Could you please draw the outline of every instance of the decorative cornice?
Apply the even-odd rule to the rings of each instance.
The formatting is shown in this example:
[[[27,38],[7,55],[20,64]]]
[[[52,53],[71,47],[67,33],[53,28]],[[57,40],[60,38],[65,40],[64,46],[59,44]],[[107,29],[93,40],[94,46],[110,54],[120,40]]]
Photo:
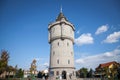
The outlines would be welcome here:
[[[74,39],[72,37],[64,36],[60,37],[62,36],[55,36],[57,37],[50,38],[49,44],[50,43],[55,40],[58,39],[63,39],[61,40],[67,39],[71,40],[73,43],[74,45]]]
[[[75,32],[75,30],[74,25],[69,22],[65,21],[59,21],[49,24],[48,30],[49,30],[56,25],[61,25],[63,23],[70,26]]]

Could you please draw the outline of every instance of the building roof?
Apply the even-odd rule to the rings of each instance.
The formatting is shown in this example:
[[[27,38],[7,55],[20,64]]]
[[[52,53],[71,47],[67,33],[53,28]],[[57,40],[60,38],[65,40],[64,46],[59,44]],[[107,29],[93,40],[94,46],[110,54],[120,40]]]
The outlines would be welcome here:
[[[104,67],[108,67],[112,64],[116,64],[116,62],[114,61],[110,62],[109,62],[101,64],[100,65],[99,67],[103,68]]]
[[[63,13],[61,12],[60,12],[56,20],[57,21],[61,21],[62,17],[63,18],[67,21],[67,20]]]

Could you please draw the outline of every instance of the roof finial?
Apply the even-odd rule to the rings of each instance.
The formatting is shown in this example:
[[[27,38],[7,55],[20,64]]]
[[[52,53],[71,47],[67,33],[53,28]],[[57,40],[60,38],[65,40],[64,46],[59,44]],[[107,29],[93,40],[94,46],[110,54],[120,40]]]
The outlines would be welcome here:
[[[62,6],[61,4],[60,12],[62,13]]]

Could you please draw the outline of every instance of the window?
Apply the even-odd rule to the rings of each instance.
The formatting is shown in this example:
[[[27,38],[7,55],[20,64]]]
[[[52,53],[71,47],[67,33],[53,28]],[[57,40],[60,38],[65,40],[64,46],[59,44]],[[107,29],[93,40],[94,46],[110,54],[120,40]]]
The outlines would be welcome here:
[[[53,55],[55,55],[55,51],[53,51]]]
[[[57,61],[57,64],[59,64],[59,58]]]
[[[70,64],[70,60],[68,60],[68,64]]]
[[[56,71],[56,75],[59,75],[59,71]]]
[[[67,43],[67,46],[69,46],[69,43]]]

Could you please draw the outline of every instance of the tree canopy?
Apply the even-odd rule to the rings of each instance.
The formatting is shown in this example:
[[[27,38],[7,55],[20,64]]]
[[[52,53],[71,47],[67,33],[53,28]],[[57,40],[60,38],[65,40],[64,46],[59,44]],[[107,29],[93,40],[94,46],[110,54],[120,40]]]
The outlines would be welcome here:
[[[0,74],[1,74],[5,71],[7,70],[8,66],[9,54],[6,50],[2,50],[0,54]]]

